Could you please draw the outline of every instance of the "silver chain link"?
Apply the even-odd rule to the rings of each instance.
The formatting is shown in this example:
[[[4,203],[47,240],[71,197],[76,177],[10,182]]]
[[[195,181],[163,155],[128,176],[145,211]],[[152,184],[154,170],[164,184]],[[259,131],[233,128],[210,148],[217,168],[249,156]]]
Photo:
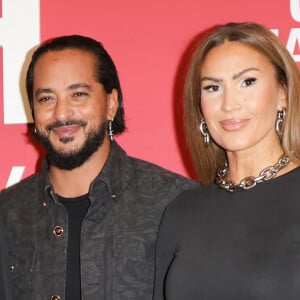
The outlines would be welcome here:
[[[287,155],[283,154],[275,165],[266,168],[261,171],[258,177],[249,176],[245,178],[238,184],[232,181],[226,180],[226,177],[228,173],[228,165],[226,161],[224,167],[219,169],[217,173],[216,180],[216,184],[221,188],[226,190],[230,192],[235,192],[239,188],[246,190],[248,190],[256,186],[257,183],[267,181],[275,177],[278,172],[283,168],[289,164],[290,159]]]

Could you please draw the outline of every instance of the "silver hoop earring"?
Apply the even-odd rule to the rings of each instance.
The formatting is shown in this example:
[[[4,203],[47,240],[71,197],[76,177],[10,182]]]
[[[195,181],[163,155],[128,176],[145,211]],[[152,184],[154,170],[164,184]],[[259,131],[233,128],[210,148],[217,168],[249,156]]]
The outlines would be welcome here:
[[[199,127],[200,132],[203,137],[204,143],[206,147],[208,147],[210,143],[210,137],[206,123],[204,119],[201,119],[201,121]]]
[[[282,137],[284,129],[283,131],[283,125],[286,114],[286,109],[284,108],[282,108],[282,110],[277,112],[277,117],[276,121],[275,126],[276,131],[279,137]]]
[[[37,130],[35,126],[34,130],[34,134],[37,134]]]
[[[112,120],[109,120],[108,123],[108,134],[111,142],[112,141],[114,140],[113,135],[114,135],[112,127],[113,118]]]

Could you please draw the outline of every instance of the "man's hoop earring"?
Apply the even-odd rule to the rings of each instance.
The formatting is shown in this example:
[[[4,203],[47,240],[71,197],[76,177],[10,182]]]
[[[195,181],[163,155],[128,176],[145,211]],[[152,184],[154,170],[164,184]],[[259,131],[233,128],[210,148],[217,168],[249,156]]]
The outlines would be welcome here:
[[[110,140],[111,141],[113,141],[114,140],[113,135],[114,135],[112,127],[113,118],[112,120],[108,120],[108,133]]]
[[[206,147],[208,147],[210,143],[210,137],[207,126],[204,119],[201,119],[200,125],[199,126],[200,132],[203,137],[204,143]]]
[[[37,134],[37,130],[35,126],[34,130],[34,134]]]
[[[276,121],[275,126],[276,131],[279,137],[282,137],[284,129],[283,131],[283,125],[286,114],[286,109],[284,108],[282,108],[282,110],[277,112],[277,117]]]

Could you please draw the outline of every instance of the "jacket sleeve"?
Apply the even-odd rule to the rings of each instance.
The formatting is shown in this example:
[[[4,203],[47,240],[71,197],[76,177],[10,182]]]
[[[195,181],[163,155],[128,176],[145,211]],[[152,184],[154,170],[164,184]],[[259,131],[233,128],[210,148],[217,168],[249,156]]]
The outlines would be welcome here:
[[[0,232],[0,299],[10,300],[12,299],[9,275],[8,272],[9,272],[8,267],[8,255],[7,251],[1,230]]]

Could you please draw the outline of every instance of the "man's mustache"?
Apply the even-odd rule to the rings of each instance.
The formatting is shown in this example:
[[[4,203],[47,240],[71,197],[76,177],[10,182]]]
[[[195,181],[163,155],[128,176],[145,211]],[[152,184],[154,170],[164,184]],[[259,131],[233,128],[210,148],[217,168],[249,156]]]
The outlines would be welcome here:
[[[68,120],[66,121],[57,121],[47,125],[46,128],[47,131],[50,131],[55,128],[74,125],[82,126],[82,127],[86,126],[87,122],[82,120]]]

